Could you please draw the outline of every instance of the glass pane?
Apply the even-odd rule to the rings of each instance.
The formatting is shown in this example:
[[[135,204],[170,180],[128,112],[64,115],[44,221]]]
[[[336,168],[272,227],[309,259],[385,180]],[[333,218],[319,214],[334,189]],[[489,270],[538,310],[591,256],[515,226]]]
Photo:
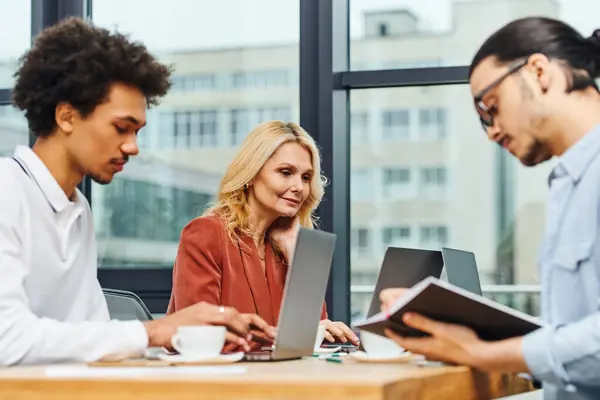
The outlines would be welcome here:
[[[435,249],[446,246],[475,252],[482,285],[531,285],[539,283],[536,259],[544,225],[544,212],[547,193],[547,177],[553,164],[549,162],[532,169],[523,167],[511,156],[486,138],[472,105],[468,85],[359,90],[351,92],[351,115],[364,115],[357,126],[351,126],[351,250],[352,320],[363,317],[368,307],[384,254],[388,246]],[[530,313],[537,314],[537,294],[500,294],[492,294],[495,299]],[[390,115],[403,115],[401,124],[389,124]],[[445,133],[441,135],[431,135],[432,131]]]
[[[0,0],[0,25],[2,28],[0,31],[0,88],[9,88],[13,86],[14,79],[13,74],[16,68],[18,57],[30,46],[31,36],[31,0],[25,0],[17,1],[13,0]]]
[[[351,70],[399,69],[463,65],[468,65],[478,48],[486,37],[509,21],[526,16],[544,16],[561,19],[579,29],[582,34],[589,36],[598,26],[597,16],[600,12],[600,2],[593,0],[475,0],[466,1],[445,0],[350,0]]]
[[[29,145],[29,137],[27,123],[23,115],[15,108],[9,105],[0,106],[0,157],[13,155],[16,145]]]
[[[132,159],[110,185],[102,186],[94,184],[92,190],[92,205],[98,239],[101,267],[172,267],[181,230],[192,219],[200,215],[216,194],[221,177],[239,145],[254,126],[265,120],[278,119],[299,121],[298,73],[299,0],[274,1],[270,0],[230,0],[214,1],[180,0],[176,2],[136,0],[99,0],[93,2],[93,17],[96,24],[130,34],[133,39],[142,41],[161,60],[174,65],[173,87],[159,106],[148,111],[147,126],[139,134],[140,155]]]

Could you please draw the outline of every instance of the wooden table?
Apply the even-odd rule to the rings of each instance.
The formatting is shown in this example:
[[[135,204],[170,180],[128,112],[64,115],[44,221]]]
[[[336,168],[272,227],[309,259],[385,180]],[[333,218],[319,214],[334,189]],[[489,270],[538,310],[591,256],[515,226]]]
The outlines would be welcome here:
[[[342,365],[314,358],[294,361],[263,363],[235,363],[233,367],[247,369],[242,373],[207,374],[201,373],[152,375],[133,377],[48,377],[46,367],[15,367],[0,369],[0,399],[17,399],[21,400],[42,399],[108,399],[113,400],[146,399],[169,400],[206,399],[266,400],[275,399],[319,399],[323,400],[360,399],[378,400],[389,399],[481,399],[496,398],[524,392],[531,390],[529,382],[515,375],[484,374],[465,367],[421,366],[410,364],[366,364],[345,360]]]

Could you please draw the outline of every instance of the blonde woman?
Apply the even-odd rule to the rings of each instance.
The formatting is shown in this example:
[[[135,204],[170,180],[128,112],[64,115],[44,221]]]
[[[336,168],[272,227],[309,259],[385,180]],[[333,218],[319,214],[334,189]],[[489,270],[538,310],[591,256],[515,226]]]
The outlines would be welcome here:
[[[183,229],[173,274],[173,289],[168,311],[170,313],[202,301],[218,305],[234,307],[242,313],[256,313],[272,326],[276,326],[285,283],[288,262],[293,254],[298,225],[311,228],[315,225],[315,211],[324,193],[325,179],[321,174],[320,157],[316,144],[310,135],[297,124],[278,121],[269,121],[259,125],[248,135],[221,182],[217,203],[202,216],[193,220]],[[337,341],[358,344],[358,339],[344,323],[328,321],[324,304],[320,323],[326,327],[326,339],[331,342]]]

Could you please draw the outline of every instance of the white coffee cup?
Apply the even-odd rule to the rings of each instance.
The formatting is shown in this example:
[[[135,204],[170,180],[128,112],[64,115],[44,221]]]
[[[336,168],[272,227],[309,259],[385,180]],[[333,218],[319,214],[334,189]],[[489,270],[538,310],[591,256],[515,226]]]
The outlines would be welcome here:
[[[400,356],[404,353],[404,349],[388,338],[366,331],[360,331],[360,337],[362,345],[368,355],[374,357],[387,357],[391,358]]]
[[[325,333],[326,330],[324,325],[319,324],[318,331],[316,337],[314,348],[315,351],[320,349],[322,343],[324,339]]]
[[[226,328],[222,326],[184,326],[178,328],[177,333],[172,337],[171,342],[173,348],[179,352],[184,358],[209,358],[219,356],[225,343]]]

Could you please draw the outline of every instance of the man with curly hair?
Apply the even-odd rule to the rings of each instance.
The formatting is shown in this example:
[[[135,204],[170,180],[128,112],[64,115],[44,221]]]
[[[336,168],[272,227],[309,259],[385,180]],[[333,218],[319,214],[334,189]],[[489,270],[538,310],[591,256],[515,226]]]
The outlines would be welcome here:
[[[139,154],[135,136],[146,122],[146,110],[168,92],[171,69],[157,61],[142,44],[129,41],[125,36],[99,28],[78,18],[70,18],[41,32],[31,48],[21,57],[12,98],[15,106],[23,111],[36,140],[32,149],[22,146],[17,148],[13,157],[0,159],[0,187],[3,193],[0,202],[0,365],[85,361],[141,355],[148,346],[170,346],[171,338],[180,325],[226,325],[228,340],[247,346],[249,328],[254,325],[273,336],[272,328],[255,315],[243,315],[232,309],[199,303],[167,317],[147,322],[110,320],[106,302],[97,278],[97,252],[90,206],[77,187],[86,174],[99,184],[108,184],[133,155]]]

